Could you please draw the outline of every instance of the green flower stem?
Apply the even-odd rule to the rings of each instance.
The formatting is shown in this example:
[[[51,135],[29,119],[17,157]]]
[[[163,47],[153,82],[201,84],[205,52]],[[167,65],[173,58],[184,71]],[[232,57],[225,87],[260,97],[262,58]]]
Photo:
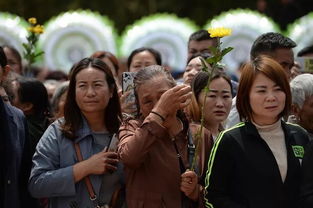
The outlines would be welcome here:
[[[201,112],[200,127],[195,135],[196,143],[195,155],[194,156],[191,167],[191,170],[194,171],[195,169],[196,162],[200,151],[201,143],[202,145],[202,140],[201,138],[204,126],[204,114],[206,99],[208,94],[210,90],[209,85],[210,85],[210,81],[214,72],[217,67],[217,65],[216,63],[213,67],[212,65],[212,70],[210,74],[209,72],[209,77],[206,85],[204,89],[203,89],[205,93],[203,104],[201,108]]]
[[[191,166],[191,170],[194,171],[195,169],[197,159],[200,151],[202,140],[202,134],[204,126],[204,112],[206,101],[207,96],[210,90],[209,86],[213,75],[215,71],[218,67],[218,63],[222,58],[225,55],[230,51],[233,49],[229,48],[227,52],[223,53],[221,50],[221,44],[219,36],[217,39],[217,44],[216,48],[211,48],[212,53],[212,57],[209,58],[205,61],[210,64],[211,64],[212,69],[210,71],[206,69],[206,66],[202,66],[204,67],[204,71],[209,75],[207,83],[204,89],[203,89],[205,93],[203,104],[201,108],[201,112],[200,127],[196,133],[195,136],[196,146],[195,153]],[[203,60],[202,63],[204,65]]]

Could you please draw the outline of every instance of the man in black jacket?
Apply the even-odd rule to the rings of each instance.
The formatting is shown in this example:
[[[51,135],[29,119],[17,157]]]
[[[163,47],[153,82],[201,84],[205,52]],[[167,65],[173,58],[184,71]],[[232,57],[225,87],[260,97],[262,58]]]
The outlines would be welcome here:
[[[23,113],[15,107],[3,103],[2,99],[0,99],[0,162],[1,166],[0,171],[0,207],[7,208],[34,207],[35,207],[35,201],[30,196],[27,189],[28,180],[31,166],[31,159],[26,122]],[[0,47],[0,85],[8,73],[10,68],[7,64],[7,60],[2,47]]]

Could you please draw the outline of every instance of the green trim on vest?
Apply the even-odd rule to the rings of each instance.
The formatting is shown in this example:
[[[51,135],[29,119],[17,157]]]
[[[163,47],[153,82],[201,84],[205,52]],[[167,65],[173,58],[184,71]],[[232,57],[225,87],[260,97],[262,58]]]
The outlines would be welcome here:
[[[213,147],[211,151],[208,163],[208,169],[206,174],[205,183],[205,194],[206,196],[206,190],[209,186],[209,180],[211,173],[212,168],[216,153],[217,150],[219,145],[222,138],[225,133],[236,128],[237,128],[241,127],[245,125],[245,122],[240,122],[234,126],[226,130],[225,130],[219,134]],[[210,203],[208,201],[205,196],[205,201],[206,206],[210,208],[214,208],[214,206]]]

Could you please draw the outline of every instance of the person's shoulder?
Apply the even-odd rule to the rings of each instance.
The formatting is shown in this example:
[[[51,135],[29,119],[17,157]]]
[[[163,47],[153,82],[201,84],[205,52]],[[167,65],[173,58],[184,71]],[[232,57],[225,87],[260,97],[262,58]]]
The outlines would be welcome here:
[[[7,113],[7,115],[20,118],[22,119],[26,118],[25,117],[22,111],[19,109],[9,104],[6,104],[4,105]]]
[[[246,122],[240,122],[238,123],[232,127],[224,130],[220,133],[222,134],[231,135],[235,135],[239,133],[240,133],[242,128],[246,127],[247,123],[246,125]]]
[[[307,132],[304,128],[299,125],[294,123],[284,122],[283,121],[283,125],[285,125],[286,129],[290,131],[292,132],[290,133],[296,133],[307,134]]]
[[[54,122],[50,124],[44,133],[42,137],[43,138],[57,139],[61,137],[62,133],[62,124],[64,123],[64,119],[62,118],[60,118],[54,121]]]
[[[201,125],[197,123],[189,123],[189,128],[192,134],[193,135],[197,134],[201,128]],[[211,131],[204,127],[202,129],[203,134],[209,137],[211,137]]]
[[[235,143],[242,144],[242,140],[244,136],[243,133],[244,132],[245,132],[244,128],[246,128],[247,123],[245,122],[240,122],[232,127],[223,131],[219,134],[217,139],[216,142],[228,145],[234,145]]]
[[[121,126],[130,126],[128,125],[133,126],[140,126],[143,122],[143,120],[141,119],[136,118],[132,117],[127,117],[129,118],[123,119]]]
[[[287,132],[288,132],[287,134],[291,135],[295,138],[295,142],[299,145],[305,146],[309,141],[310,140],[309,137],[308,133],[304,128],[297,124],[285,122],[283,120],[282,124]]]

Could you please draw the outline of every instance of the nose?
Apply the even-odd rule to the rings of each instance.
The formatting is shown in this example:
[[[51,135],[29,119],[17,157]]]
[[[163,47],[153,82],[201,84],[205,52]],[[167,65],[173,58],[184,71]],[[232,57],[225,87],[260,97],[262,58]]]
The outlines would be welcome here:
[[[276,96],[273,92],[269,92],[268,96],[266,98],[267,101],[270,102],[274,102],[276,100]]]
[[[195,68],[191,68],[193,69],[188,73],[188,77],[192,77],[191,78],[195,76],[198,72]]]
[[[96,93],[95,92],[94,88],[91,86],[89,86],[87,90],[86,95],[90,97],[95,96]]]
[[[216,101],[216,106],[220,108],[221,108],[225,105],[224,104],[222,99],[218,97]]]

